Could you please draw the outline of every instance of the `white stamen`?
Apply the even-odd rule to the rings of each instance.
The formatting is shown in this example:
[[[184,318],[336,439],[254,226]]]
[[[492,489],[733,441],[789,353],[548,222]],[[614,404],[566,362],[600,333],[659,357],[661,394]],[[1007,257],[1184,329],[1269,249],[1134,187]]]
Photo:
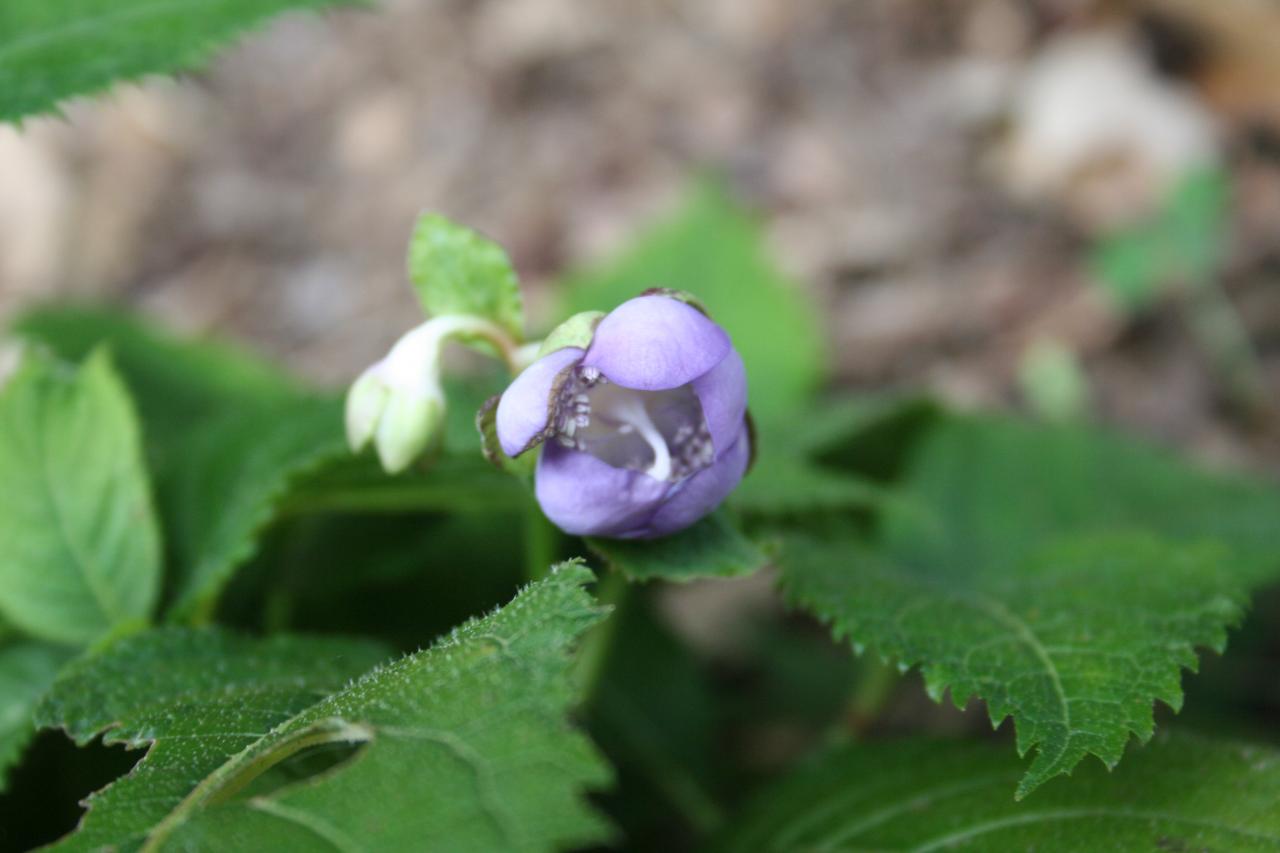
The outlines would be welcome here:
[[[619,431],[625,426],[632,427],[653,451],[654,461],[645,473],[658,480],[665,481],[670,477],[672,469],[672,460],[666,440],[652,421],[642,402],[638,397],[629,395],[619,395],[612,403],[605,415],[611,419],[620,422]]]

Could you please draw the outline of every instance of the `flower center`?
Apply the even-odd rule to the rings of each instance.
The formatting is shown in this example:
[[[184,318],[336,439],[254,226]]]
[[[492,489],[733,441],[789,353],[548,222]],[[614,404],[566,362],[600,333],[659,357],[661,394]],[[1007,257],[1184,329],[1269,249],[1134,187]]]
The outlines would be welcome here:
[[[577,368],[564,384],[557,400],[555,426],[557,440],[563,445],[590,454],[612,466],[639,471],[661,481],[678,481],[708,466],[714,459],[714,450],[701,405],[690,385],[662,391],[642,391],[624,388],[610,382],[594,368]]]

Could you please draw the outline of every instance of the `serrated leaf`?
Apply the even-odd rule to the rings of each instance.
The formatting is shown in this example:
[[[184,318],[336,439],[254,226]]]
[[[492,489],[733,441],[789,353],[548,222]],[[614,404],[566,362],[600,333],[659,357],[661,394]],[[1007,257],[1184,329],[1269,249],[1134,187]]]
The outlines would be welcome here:
[[[565,564],[490,616],[467,623],[431,648],[372,671],[320,701],[300,690],[247,702],[224,689],[231,711],[272,715],[273,721],[228,719],[201,712],[206,695],[198,691],[190,704],[145,697],[148,676],[140,675],[120,694],[144,715],[121,736],[157,738],[153,753],[168,743],[168,759],[202,760],[198,773],[171,774],[131,786],[135,798],[147,797],[151,785],[185,780],[185,793],[167,787],[163,804],[148,811],[147,827],[138,827],[134,810],[111,811],[119,820],[129,820],[126,832],[83,837],[93,821],[108,826],[102,803],[91,810],[80,833],[68,839],[68,849],[145,841],[145,849],[253,849],[302,850],[335,845],[347,850],[453,850],[536,849],[602,840],[605,828],[580,799],[582,788],[606,783],[609,774],[586,740],[570,728],[564,716],[574,696],[567,650],[601,614],[581,587],[593,577],[579,564]],[[94,710],[105,702],[93,690],[116,696],[113,673],[148,672],[130,655],[108,650],[107,661],[85,666],[81,681],[61,681],[41,718],[48,724],[66,723],[83,737],[117,717]],[[236,800],[234,795],[261,773],[300,750],[323,742],[364,745],[350,761],[311,779]],[[218,684],[217,667],[173,665],[163,671],[184,670],[174,681]]]
[[[120,625],[148,618],[160,581],[159,538],[141,454],[138,427],[129,397],[105,353],[99,352],[75,370],[32,354],[0,395],[0,549],[0,613],[15,626],[36,637],[67,644],[88,643]]]
[[[515,272],[504,250],[498,245],[473,231],[435,214],[425,214],[418,221],[411,239],[408,257],[408,273],[424,309],[431,315],[462,314],[477,315],[498,324],[517,343],[524,337],[523,302]]]
[[[657,224],[619,257],[599,267],[570,276],[570,311],[608,310],[652,287],[664,287],[687,291],[705,304],[712,318],[729,332],[746,365],[752,412],[763,426],[777,419],[784,419],[803,407],[822,379],[824,355],[822,331],[814,312],[795,285],[786,280],[767,256],[759,228],[716,184],[706,183],[696,187],[685,207],[670,220]]]
[[[1023,795],[1091,753],[1109,763],[1118,760],[1130,732],[1147,737],[1152,729],[1151,705],[1156,699],[1179,706],[1179,667],[1194,665],[1194,646],[1220,647],[1249,584],[1265,579],[1280,555],[1275,519],[1280,500],[1273,487],[1232,476],[1206,473],[1146,446],[1082,429],[1038,427],[1003,418],[953,418],[931,432],[914,460],[901,499],[889,503],[876,550],[855,545],[814,549],[798,542],[783,563],[783,581],[799,601],[833,623],[854,643],[920,666],[935,697],[949,687],[958,703],[973,695],[986,700],[994,722],[1012,714],[1018,728],[1020,752],[1036,746],[1038,755],[1018,791]]]
[[[173,0],[9,0],[0,9],[0,120],[12,121],[32,114],[54,110],[59,103],[73,96],[95,93],[121,81],[135,81],[149,74],[170,73],[191,68],[205,62],[217,47],[275,15],[291,9],[317,9],[338,4],[339,0],[205,0],[197,3]]]
[[[719,510],[688,528],[672,535],[650,540],[586,539],[588,546],[606,560],[611,567],[635,581],[655,580],[687,581],[711,577],[735,577],[753,573],[768,564],[768,557],[758,545],[744,534],[724,510]]]
[[[198,782],[274,728],[387,657],[384,649],[372,643],[314,637],[274,637],[258,640],[221,631],[166,628],[130,636],[68,666],[37,710],[37,722],[44,727],[61,727],[81,745],[102,733],[105,742],[137,748],[151,744],[147,754],[128,775],[88,798],[88,810],[76,832],[55,846],[59,850],[87,850],[140,843],[152,827],[178,806]]]
[[[170,616],[177,620],[208,613],[234,570],[253,554],[257,537],[297,479],[346,453],[339,402],[327,399],[309,399],[290,404],[237,411],[192,432],[185,441],[175,446],[174,463],[159,483],[165,519],[177,565],[176,593]]]
[[[1172,546],[1146,536],[1112,534],[1050,542],[1013,571],[956,572],[954,565],[916,571],[873,554],[859,554],[853,547],[791,541],[784,565],[784,584],[791,598],[830,622],[835,633],[908,665],[920,664],[930,696],[940,701],[947,690],[960,708],[973,696],[985,699],[993,726],[1013,716],[1020,755],[1034,748],[1035,757],[1016,791],[1021,798],[1055,775],[1069,773],[1084,756],[1094,754],[1109,766],[1118,761],[1132,733],[1146,740],[1154,731],[1153,702],[1159,699],[1177,710],[1181,704],[1181,669],[1197,667],[1195,647],[1225,648],[1226,627],[1240,621],[1245,592],[1216,547]]]
[[[954,418],[926,439],[899,499],[889,503],[878,547],[797,541],[788,544],[782,579],[793,598],[828,621],[854,644],[920,667],[935,699],[948,689],[959,704],[974,695],[987,701],[993,724],[1011,714],[1017,728],[1020,753],[1035,747],[1035,759],[1018,789],[1020,797],[1091,753],[1110,765],[1118,760],[1131,733],[1148,738],[1153,728],[1152,706],[1155,699],[1179,707],[1181,667],[1195,667],[1194,647],[1223,648],[1226,626],[1236,623],[1248,584],[1267,578],[1265,567],[1276,562],[1276,494],[1263,484],[1201,472],[1147,447],[1081,430],[1036,427],[1005,419]]]
[[[1008,751],[987,743],[917,739],[866,744],[833,751],[755,798],[741,813],[741,819],[715,849],[726,851],[840,850],[845,851],[1036,851],[1040,853],[1074,853],[1078,851],[1273,851],[1280,845],[1280,753],[1271,748],[1210,739],[1190,734],[1163,735],[1133,751],[1118,770],[1109,773],[1095,764],[1081,768],[1072,779],[1053,782],[1028,803],[1015,803],[1006,794],[1020,770]]]
[[[20,642],[0,647],[0,793],[5,789],[8,770],[19,758],[23,749],[36,732],[32,717],[34,708],[70,654],[67,650],[51,645],[33,642]]]

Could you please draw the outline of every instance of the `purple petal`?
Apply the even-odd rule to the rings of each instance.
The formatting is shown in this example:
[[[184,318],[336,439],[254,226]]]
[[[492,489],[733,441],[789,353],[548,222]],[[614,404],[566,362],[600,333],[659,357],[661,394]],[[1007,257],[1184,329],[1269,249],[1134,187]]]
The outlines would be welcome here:
[[[630,299],[602,319],[582,364],[596,367],[610,380],[624,387],[640,390],[663,390],[681,386],[704,374],[723,360],[732,347],[727,333],[699,311],[685,303],[667,296],[651,295]]]
[[[544,513],[560,529],[573,535],[623,537],[631,535],[644,524],[672,485],[640,472],[611,466],[591,455],[551,442],[544,447],[535,476],[535,495]]]
[[[681,530],[695,523],[718,507],[740,482],[746,470],[750,455],[750,441],[746,427],[741,425],[737,441],[709,467],[691,477],[657,509],[640,535],[643,539],[664,536]]]
[[[550,398],[556,377],[565,369],[581,358],[585,352],[581,348],[567,347],[552,352],[530,365],[510,384],[500,399],[496,413],[496,429],[503,451],[511,457],[523,452],[535,438],[545,430],[550,416]]]
[[[712,438],[713,447],[717,454],[723,454],[737,438],[742,428],[747,406],[747,383],[744,365],[740,356],[732,346],[728,354],[713,368],[693,381],[692,388],[698,398]]]

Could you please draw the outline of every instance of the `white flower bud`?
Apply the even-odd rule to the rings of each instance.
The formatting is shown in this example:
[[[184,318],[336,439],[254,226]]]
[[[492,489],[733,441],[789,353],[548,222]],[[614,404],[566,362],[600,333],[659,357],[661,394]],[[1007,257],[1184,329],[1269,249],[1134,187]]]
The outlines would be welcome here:
[[[348,443],[356,453],[372,442],[387,473],[400,473],[415,461],[440,445],[444,429],[445,399],[440,384],[441,325],[428,323],[411,331],[400,339],[385,358],[366,370],[351,387],[347,397],[345,418]]]
[[[352,386],[347,398],[345,420],[348,443],[353,452],[359,452],[371,441],[376,431],[389,395],[389,390],[377,374],[376,367],[367,369]]]
[[[445,410],[443,397],[433,399],[407,394],[391,395],[378,424],[375,445],[383,467],[389,473],[397,473],[406,469],[416,459],[439,447],[443,434]]]

